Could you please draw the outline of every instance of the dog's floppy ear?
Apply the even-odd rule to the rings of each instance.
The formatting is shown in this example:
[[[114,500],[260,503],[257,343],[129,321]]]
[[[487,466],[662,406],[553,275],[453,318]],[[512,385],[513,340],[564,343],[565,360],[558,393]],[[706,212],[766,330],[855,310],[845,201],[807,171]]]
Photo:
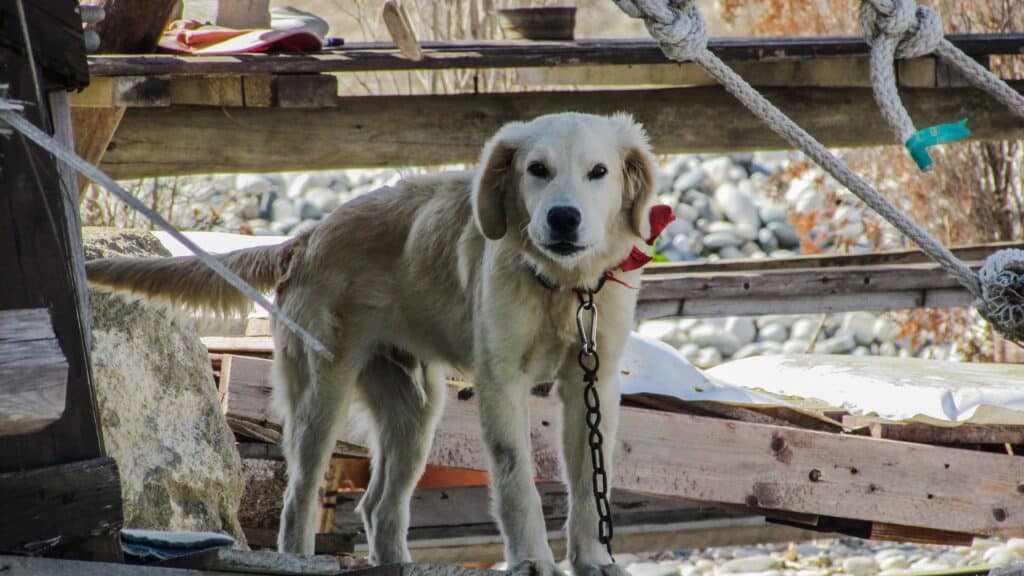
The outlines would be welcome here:
[[[480,230],[487,239],[498,240],[504,236],[507,228],[506,197],[516,184],[513,162],[517,150],[520,144],[521,122],[512,122],[504,126],[485,146],[482,153],[478,170],[474,180],[473,189],[471,198],[474,217]]]
[[[646,240],[651,234],[649,215],[650,208],[654,201],[656,164],[645,130],[628,113],[617,113],[611,118],[617,129],[620,140],[619,145],[622,152],[623,164],[624,205],[631,207],[631,223],[635,233],[640,237]]]

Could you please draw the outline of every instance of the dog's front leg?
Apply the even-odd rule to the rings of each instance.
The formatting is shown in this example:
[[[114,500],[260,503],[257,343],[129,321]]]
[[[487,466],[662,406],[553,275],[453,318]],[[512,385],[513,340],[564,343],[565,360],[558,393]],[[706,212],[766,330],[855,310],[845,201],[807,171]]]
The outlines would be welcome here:
[[[625,576],[627,572],[615,564],[599,538],[598,514],[593,492],[592,462],[588,440],[589,433],[584,396],[583,372],[574,353],[560,372],[557,387],[562,403],[562,432],[564,472],[570,495],[569,519],[567,524],[568,558],[577,576]],[[608,485],[608,496],[611,498],[612,458],[618,421],[620,395],[617,374],[618,355],[602,349],[600,366],[596,385],[600,399],[601,417],[600,429],[603,436],[603,456]]]
[[[539,494],[534,485],[534,470],[529,432],[528,397],[531,384],[525,375],[515,370],[502,370],[492,365],[476,369],[476,390],[478,395],[483,436],[489,454],[494,512],[505,539],[505,557],[510,570],[538,576],[548,576],[559,574],[548,541]]]

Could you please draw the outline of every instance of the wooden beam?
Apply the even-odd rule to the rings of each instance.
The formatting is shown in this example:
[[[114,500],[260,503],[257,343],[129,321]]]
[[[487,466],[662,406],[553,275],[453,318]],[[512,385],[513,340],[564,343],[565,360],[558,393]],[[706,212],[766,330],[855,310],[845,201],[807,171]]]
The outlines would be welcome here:
[[[787,148],[786,144],[719,86],[674,89],[546,92],[504,94],[342,97],[336,107],[312,110],[169,108],[130,109],[102,166],[114,178],[132,178],[178,174],[230,172],[260,172],[365,167],[427,165],[475,161],[484,142],[506,122],[567,110],[605,114],[628,110],[646,126],[657,153],[726,151]],[[827,146],[857,146],[891,144],[891,133],[880,115],[870,89],[803,89],[765,88],[762,93]],[[965,88],[905,89],[900,92],[910,113],[922,125],[948,120],[971,110],[972,136],[979,139],[1019,138],[1024,132],[1024,123],[982,92]]]
[[[58,420],[64,411],[67,388],[68,364],[53,331],[49,310],[44,309],[27,309],[23,310],[0,310],[0,435],[21,434],[35,432]]]
[[[89,356],[90,334],[83,251],[75,190],[69,189],[70,179],[50,154],[18,137],[0,139],[0,277],[5,280],[0,292],[0,309],[47,308],[53,316],[53,329],[68,365],[67,389],[64,414],[56,422],[31,434],[0,437],[0,473],[26,470],[98,458],[105,455],[93,390]],[[10,84],[9,97],[34,104],[25,107],[24,118],[67,143],[70,134],[68,102],[62,86],[52,95],[44,91],[42,102],[37,102],[32,76],[44,77],[45,69],[30,70],[26,57],[0,46],[0,59],[5,65],[0,73],[0,83]],[[99,531],[94,538],[87,533],[61,539],[50,553],[70,553],[101,559],[121,559],[120,546],[110,532]],[[44,3],[47,10],[67,10],[66,17],[79,22],[75,2]],[[5,514],[9,526],[19,527],[28,518]],[[49,514],[60,516],[61,502],[52,500]],[[76,47],[66,46],[70,58]],[[61,536],[59,529],[45,538]]]
[[[873,417],[846,415],[843,419],[843,425],[849,429],[866,428],[872,437],[911,442],[934,444],[1024,444],[1024,425],[962,423],[951,426],[943,426],[921,422],[895,422]]]
[[[0,516],[6,520],[0,523],[0,550],[45,554],[68,543],[99,536],[116,537],[123,523],[120,480],[116,463],[112,458],[99,458],[20,472],[0,473]]]
[[[715,86],[718,82],[695,63],[673,64],[613,65],[599,66],[569,66],[549,68],[525,68],[516,70],[516,84],[529,86],[654,86],[658,85],[681,86]],[[750,84],[757,87],[871,87],[869,58],[864,56],[770,61],[766,62],[748,61],[731,62],[730,66]],[[926,57],[909,60],[902,60],[897,63],[897,76],[900,87],[935,87],[935,59]]]
[[[95,108],[169,106],[171,102],[171,82],[169,76],[134,76],[102,77],[94,79],[90,86],[80,92],[71,95],[71,105],[77,108]]]
[[[614,485],[621,489],[660,496],[858,520],[983,535],[1024,537],[1024,498],[1019,490],[1024,473],[1024,459],[1013,456],[971,451],[623,407],[616,444]],[[438,427],[428,461],[434,465],[483,470],[487,466],[480,440],[477,408],[473,399],[458,399],[456,390],[449,390],[448,405]],[[537,477],[552,479],[560,477],[557,425],[559,410],[553,399],[530,396],[531,431]],[[227,415],[280,426],[268,407],[251,402],[236,409],[229,400]],[[269,397],[269,381],[237,383],[231,380],[231,396]],[[338,436],[340,451],[347,445],[366,446],[365,432],[348,425]]]
[[[333,72],[446,69],[516,68],[559,66],[669,64],[656,42],[650,39],[594,39],[571,42],[518,42],[512,41],[422,42],[423,59],[417,62],[406,58],[389,42],[350,44],[342,48],[313,54],[206,56],[155,55],[151,56],[94,56],[89,58],[91,73],[95,76],[154,74],[301,74]],[[805,58],[865,56],[870,50],[860,37],[800,37],[796,38],[715,38],[709,40],[709,49],[725,61],[766,61]],[[1019,54],[1024,43],[1024,33],[949,35],[947,39],[972,56],[995,54]]]

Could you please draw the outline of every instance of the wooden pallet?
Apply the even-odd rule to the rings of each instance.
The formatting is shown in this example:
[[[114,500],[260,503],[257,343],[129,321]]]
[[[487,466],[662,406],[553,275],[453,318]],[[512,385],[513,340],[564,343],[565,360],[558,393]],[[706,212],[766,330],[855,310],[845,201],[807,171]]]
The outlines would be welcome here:
[[[797,515],[800,522],[830,530],[844,528],[836,519],[852,519],[859,535],[965,541],[965,534],[1024,536],[1023,460],[1013,456],[777,426],[624,407],[615,452],[615,486],[643,494],[743,506],[767,514]],[[280,423],[266,405],[270,393],[269,364],[265,359],[232,359],[232,374],[247,376],[222,379],[228,421],[237,433],[272,442],[279,438]],[[428,462],[435,465],[484,470],[486,464],[478,433],[478,418],[474,399],[459,399],[452,389],[445,415],[438,428]],[[556,405],[550,398],[529,397],[537,476],[548,479],[559,479]],[[350,426],[339,434],[336,450],[341,454],[366,455],[364,433]]]

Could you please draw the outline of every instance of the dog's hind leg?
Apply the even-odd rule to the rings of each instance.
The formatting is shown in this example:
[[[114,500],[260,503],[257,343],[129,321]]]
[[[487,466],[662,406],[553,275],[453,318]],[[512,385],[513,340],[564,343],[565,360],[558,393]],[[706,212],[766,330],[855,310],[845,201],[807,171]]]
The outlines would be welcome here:
[[[307,554],[313,554],[316,510],[316,496],[336,440],[337,433],[348,412],[360,367],[357,357],[346,356],[331,364],[311,351],[305,358],[296,358],[276,372],[279,378],[295,377],[295,381],[278,383],[287,387],[282,403],[285,412],[283,446],[288,465],[288,481],[281,518],[278,546],[280,551]]]
[[[413,490],[424,469],[436,425],[444,404],[445,381],[443,366],[425,365],[402,353],[376,356],[360,376],[360,388],[373,417],[372,441],[373,469],[371,481],[360,507],[366,529],[371,561],[377,564],[411,561],[407,545],[407,533],[409,525],[409,506]]]

